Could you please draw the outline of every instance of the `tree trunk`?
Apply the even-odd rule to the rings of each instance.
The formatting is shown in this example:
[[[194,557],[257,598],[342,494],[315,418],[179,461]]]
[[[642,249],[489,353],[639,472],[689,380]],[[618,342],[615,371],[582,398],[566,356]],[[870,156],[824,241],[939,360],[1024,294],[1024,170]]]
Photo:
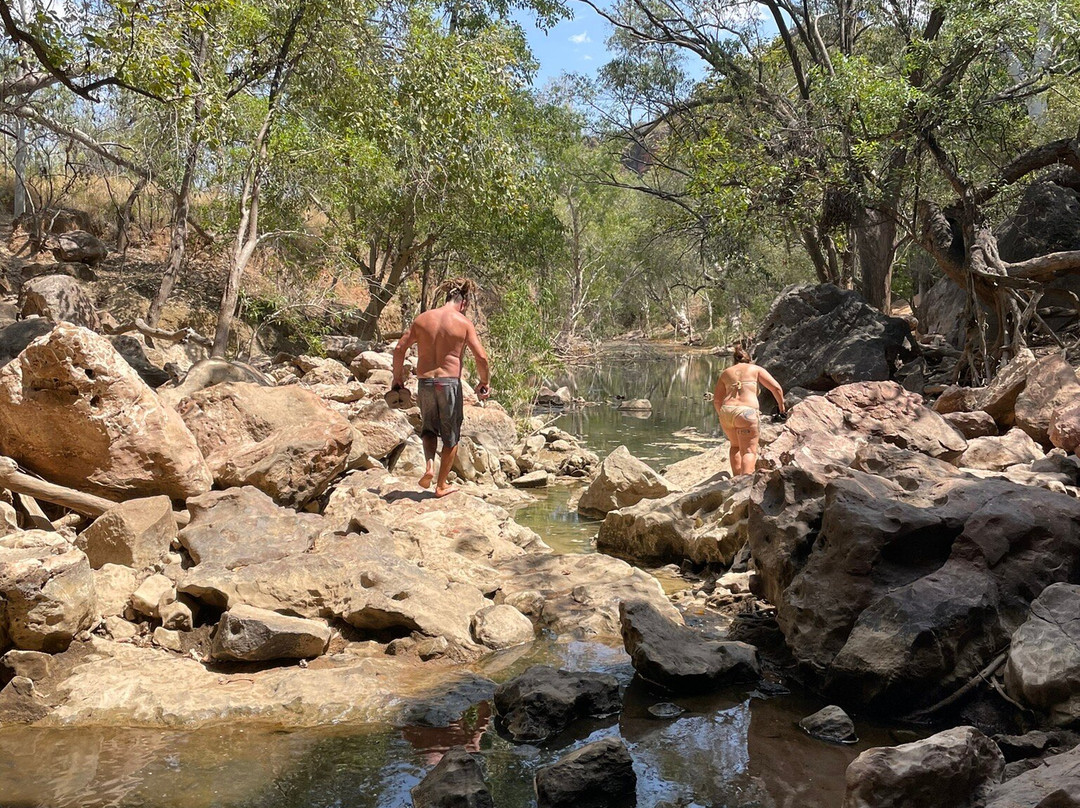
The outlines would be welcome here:
[[[878,210],[862,208],[858,212],[855,228],[856,240],[855,244],[861,273],[861,292],[866,301],[886,314],[891,310],[891,292],[892,270],[895,255],[896,229],[895,218]]]
[[[269,134],[277,113],[280,95],[291,69],[289,55],[297,31],[306,9],[306,2],[301,2],[295,11],[279,51],[267,99],[267,111],[260,129],[253,142],[241,197],[241,215],[236,234],[234,250],[220,304],[211,357],[223,357],[227,349],[232,322],[236,309],[242,277],[258,244],[259,205],[264,169],[268,153]]]
[[[148,183],[148,177],[139,177],[124,203],[118,211],[117,232],[117,252],[125,258],[129,243],[129,233],[134,205]]]
[[[148,310],[147,321],[151,327],[157,327],[162,311],[172,292],[184,262],[189,228],[191,186],[197,165],[199,152],[202,146],[201,128],[204,119],[205,98],[200,94],[195,100],[188,147],[180,186],[175,201],[169,256],[158,291]],[[197,53],[196,72],[200,72],[205,61],[208,37],[205,32],[201,35]]]

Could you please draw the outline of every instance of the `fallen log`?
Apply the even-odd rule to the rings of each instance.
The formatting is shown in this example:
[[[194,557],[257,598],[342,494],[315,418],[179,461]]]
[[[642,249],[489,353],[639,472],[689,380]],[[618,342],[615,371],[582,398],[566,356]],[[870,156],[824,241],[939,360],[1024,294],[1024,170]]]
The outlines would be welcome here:
[[[49,502],[92,517],[99,516],[117,503],[107,499],[45,481],[20,471],[16,462],[10,458],[0,456],[0,488],[5,488],[15,493],[22,494]],[[187,511],[174,512],[178,526],[182,527],[188,523],[190,516]]]

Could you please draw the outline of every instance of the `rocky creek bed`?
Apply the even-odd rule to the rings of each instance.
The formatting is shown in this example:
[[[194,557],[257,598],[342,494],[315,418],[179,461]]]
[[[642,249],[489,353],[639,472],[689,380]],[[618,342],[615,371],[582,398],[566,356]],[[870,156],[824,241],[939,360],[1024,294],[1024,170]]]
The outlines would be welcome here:
[[[469,406],[456,474],[464,492],[440,502],[417,487],[416,409],[389,409],[387,346],[328,341],[330,357],[278,356],[247,365],[205,359],[170,383],[154,372],[179,355],[105,338],[77,321],[76,285],[39,311],[60,324],[22,320],[0,331],[0,471],[7,489],[0,501],[0,736],[0,804],[171,804],[189,783],[184,805],[400,804],[433,805],[466,787],[476,804],[523,805],[628,805],[1061,806],[1080,800],[1075,763],[1080,684],[1080,507],[1074,419],[1080,379],[1060,354],[1021,352],[988,387],[921,396],[934,372],[909,329],[833,287],[796,287],[780,297],[761,334],[758,355],[771,356],[797,403],[786,423],[766,425],[758,474],[732,480],[723,445],[699,451],[708,427],[708,363],[677,365],[665,391],[628,378],[618,389],[550,390],[561,404],[585,398],[573,419],[650,418],[688,450],[684,459],[651,467],[624,446],[582,443],[576,430],[538,423],[524,436],[497,406]],[[559,553],[510,513],[549,486],[569,486],[565,506],[596,520],[598,553]],[[686,587],[668,591],[641,567],[685,570]],[[694,414],[701,425],[666,423],[665,401]],[[456,745],[483,752],[486,772],[465,752],[434,754]],[[252,778],[229,774],[256,756]]]

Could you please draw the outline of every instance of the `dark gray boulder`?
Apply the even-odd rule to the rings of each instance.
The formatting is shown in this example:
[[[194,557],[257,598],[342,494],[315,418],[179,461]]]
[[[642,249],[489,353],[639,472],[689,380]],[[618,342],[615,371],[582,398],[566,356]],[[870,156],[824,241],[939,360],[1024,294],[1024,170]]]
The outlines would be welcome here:
[[[55,324],[44,318],[37,317],[29,319],[17,321],[0,329],[0,367],[4,366],[21,353],[31,341],[51,331]]]
[[[1052,582],[1080,580],[1080,501],[1061,493],[999,479],[980,479],[939,460],[886,445],[865,445],[851,466],[788,465],[758,479],[749,505],[748,534],[757,577],[755,590],[777,607],[776,619],[790,651],[815,683],[844,704],[907,713],[953,692],[989,663],[1027,617],[1031,600]]]
[[[799,725],[808,735],[828,742],[848,744],[857,743],[858,739],[852,720],[843,709],[835,705],[830,705],[800,720]]]
[[[485,782],[480,763],[461,746],[450,749],[439,762],[411,792],[414,808],[494,808],[494,802]]]
[[[91,265],[98,263],[106,258],[109,251],[107,245],[99,238],[83,230],[75,230],[59,235],[55,241],[55,246],[51,247],[51,251],[56,259],[61,262],[76,262]]]
[[[566,756],[554,764],[539,770],[535,778],[538,808],[632,808],[637,805],[636,792],[637,779],[629,751],[623,742],[614,738],[606,738],[586,745]]]
[[[914,348],[908,324],[900,318],[887,317],[864,301],[857,293],[828,284],[789,286],[779,295],[763,323],[752,351],[756,363],[767,368],[785,390],[796,386],[815,391],[827,391],[839,385],[861,381],[882,381],[891,379],[901,360],[912,357]]]
[[[975,808],[981,807],[989,790],[1000,781],[1005,762],[995,743],[973,727],[957,727],[918,741],[893,747],[875,747],[864,752],[849,765],[846,774],[846,794],[843,808]]]
[[[598,673],[558,670],[549,666],[533,666],[517,677],[499,686],[495,691],[494,700],[496,711],[510,737],[517,743],[539,743],[556,735],[579,719],[604,717],[619,713],[621,706],[618,682],[613,676]]]
[[[755,647],[745,643],[708,640],[686,626],[675,623],[646,601],[623,601],[620,605],[620,621],[625,648],[637,673],[645,680],[661,687],[682,692],[706,692],[729,684],[758,681],[761,671]]]
[[[986,799],[985,808],[1080,808],[1080,745],[1069,751],[1046,758],[1033,768],[993,788]]]
[[[151,388],[156,388],[172,380],[170,374],[150,362],[143,346],[138,339],[130,335],[119,335],[109,337],[109,341],[123,358]]]

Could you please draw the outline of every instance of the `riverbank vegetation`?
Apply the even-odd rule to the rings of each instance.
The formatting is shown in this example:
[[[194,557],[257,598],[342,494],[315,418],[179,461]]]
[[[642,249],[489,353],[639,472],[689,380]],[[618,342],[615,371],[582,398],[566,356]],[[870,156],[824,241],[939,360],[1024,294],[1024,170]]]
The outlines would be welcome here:
[[[1025,187],[1051,167],[1080,169],[1080,3],[885,2],[796,4],[781,0],[703,6],[678,0],[632,0],[595,8],[609,21],[614,59],[590,79],[572,76],[539,88],[522,25],[549,27],[575,10],[556,0],[460,4],[388,0],[302,0],[60,4],[44,0],[4,1],[1,106],[5,138],[6,202],[21,216],[11,246],[30,257],[47,246],[61,209],[75,209],[112,246],[119,277],[138,278],[145,322],[156,327],[179,294],[217,316],[173,315],[205,330],[216,355],[246,354],[253,348],[252,327],[317,352],[321,333],[344,331],[366,339],[394,333],[407,318],[437,302],[440,281],[459,273],[477,277],[485,291],[480,311],[503,355],[523,358],[523,379],[585,340],[665,330],[682,340],[726,343],[752,330],[780,288],[813,278],[854,289],[883,311],[947,278],[968,294],[965,379],[978,383],[1033,337],[1063,339],[1046,321],[1043,293],[1080,269],[1080,245],[1049,245],[1039,254],[1003,258],[994,226],[1015,213]]]

